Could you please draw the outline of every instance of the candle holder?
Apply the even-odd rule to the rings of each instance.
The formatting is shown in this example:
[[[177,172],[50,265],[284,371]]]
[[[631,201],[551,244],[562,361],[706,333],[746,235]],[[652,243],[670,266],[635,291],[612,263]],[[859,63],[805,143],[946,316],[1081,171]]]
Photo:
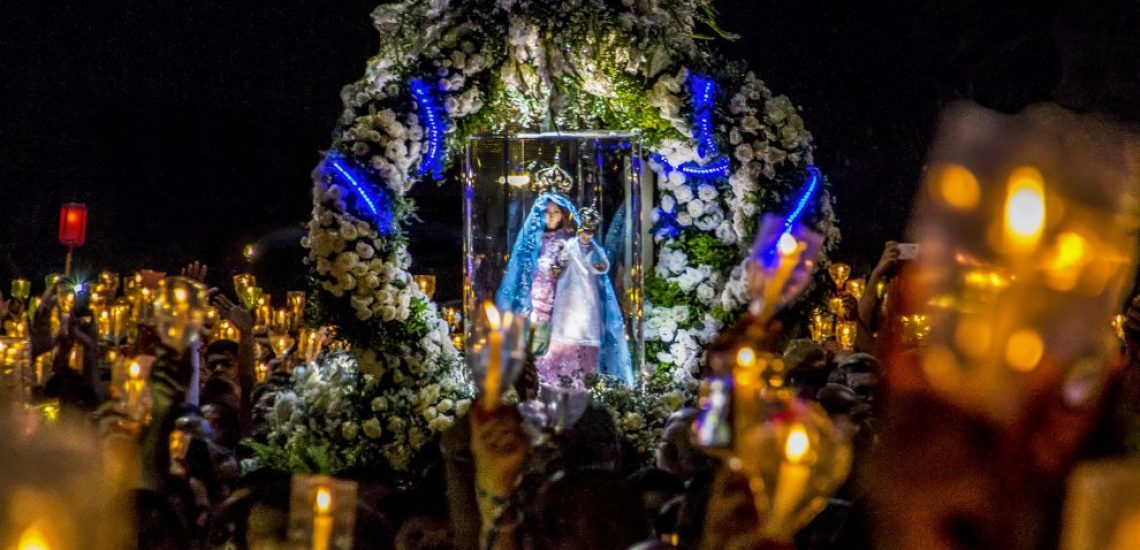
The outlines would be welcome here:
[[[436,276],[432,275],[415,275],[413,278],[417,285],[429,300],[433,299],[436,289]]]
[[[154,361],[153,356],[141,356],[134,357],[124,357],[120,356],[119,360],[112,364],[112,394],[118,401],[123,413],[133,421],[145,424],[150,414],[152,403],[149,387],[149,377]]]
[[[857,325],[856,321],[844,320],[835,323],[835,338],[841,349],[850,351],[854,349],[855,345],[857,330]]]
[[[305,476],[295,475],[292,479],[288,533],[288,542],[313,550],[349,550],[353,549],[357,486],[355,482],[324,476]]]
[[[171,277],[163,280],[160,284],[157,298],[154,301],[154,314],[156,331],[164,344],[176,350],[183,350],[192,343],[198,340],[205,323],[207,303],[205,287],[199,283],[190,279],[181,277]]]
[[[287,306],[291,314],[294,329],[298,328],[303,324],[305,317],[306,293],[303,291],[290,291],[286,293],[286,300]]]
[[[120,284],[120,278],[119,274],[111,271],[103,271],[98,275],[98,280],[108,294],[108,298],[114,298],[118,291]]]
[[[263,297],[263,290],[258,287],[246,287],[238,296],[247,309],[255,310]]]
[[[822,343],[834,337],[834,326],[835,318],[825,310],[817,308],[813,313],[810,326],[813,340],[818,343]]]
[[[235,293],[239,300],[245,301],[248,289],[257,287],[257,283],[256,279],[252,274],[246,273],[243,273],[233,276],[233,286]],[[247,303],[247,308],[252,309],[252,304]]]
[[[862,299],[865,291],[866,285],[865,279],[860,278],[858,279],[851,279],[847,281],[844,287],[845,291],[853,296],[857,301]]]
[[[836,262],[829,265],[828,272],[829,276],[835,285],[837,292],[842,292],[844,286],[850,275],[851,268],[848,264]]]
[[[215,329],[210,338],[214,340],[227,340],[235,342],[240,342],[241,335],[239,330],[229,321],[225,319],[222,319],[215,325]]]
[[[818,252],[823,240],[822,236],[799,223],[793,223],[775,215],[767,214],[762,218],[748,263],[748,285],[753,300],[749,307],[752,314],[763,322],[767,320],[802,291],[810,281]]]
[[[28,299],[31,293],[31,281],[27,279],[19,278],[11,280],[11,291],[10,293],[12,297],[22,301]]]
[[[303,328],[299,330],[297,353],[301,360],[307,363],[312,363],[319,357],[326,340],[326,331],[322,328]]]
[[[489,406],[496,405],[507,392],[517,378],[526,360],[526,349],[530,327],[528,318],[523,315],[515,315],[511,312],[501,315],[491,303],[484,303],[484,316],[477,320],[473,341],[468,342],[470,352],[466,355],[475,385],[483,395],[482,402]]]
[[[785,395],[769,402],[771,409],[768,418],[743,435],[730,465],[747,476],[760,522],[760,534],[765,540],[790,544],[796,532],[826,507],[828,498],[846,479],[851,469],[852,451],[846,438],[832,423],[826,412],[816,403]]]

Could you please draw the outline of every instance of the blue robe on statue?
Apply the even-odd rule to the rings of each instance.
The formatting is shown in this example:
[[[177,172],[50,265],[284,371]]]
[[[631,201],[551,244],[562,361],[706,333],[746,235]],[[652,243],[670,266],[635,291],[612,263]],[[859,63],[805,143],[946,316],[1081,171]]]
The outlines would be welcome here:
[[[516,314],[529,315],[532,309],[531,288],[545,230],[545,210],[548,203],[553,202],[570,213],[577,223],[577,209],[569,198],[559,193],[542,193],[534,202],[517,238],[513,244],[506,271],[495,297],[496,307],[501,311],[510,311]],[[631,356],[625,335],[624,317],[611,280],[608,274],[600,274],[597,278],[602,304],[602,336],[599,357],[598,374],[619,379],[631,388],[634,384]],[[603,250],[595,241],[594,245],[597,250]]]

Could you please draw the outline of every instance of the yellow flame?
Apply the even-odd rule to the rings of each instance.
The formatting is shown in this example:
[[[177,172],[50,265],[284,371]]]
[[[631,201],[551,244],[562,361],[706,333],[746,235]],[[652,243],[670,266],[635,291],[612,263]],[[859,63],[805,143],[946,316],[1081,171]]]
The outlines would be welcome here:
[[[24,530],[20,537],[17,546],[17,550],[50,550],[51,546],[44,535],[37,526],[33,525]]]
[[[784,452],[788,461],[792,463],[797,463],[803,460],[810,450],[810,443],[808,435],[803,425],[799,424],[795,424],[791,428],[785,444]]]
[[[498,330],[501,326],[501,317],[499,312],[490,300],[484,302],[483,308],[490,326],[491,330]]]
[[[132,379],[138,379],[141,374],[141,366],[136,360],[129,365],[128,370],[128,376]]]
[[[737,364],[743,367],[751,367],[755,365],[756,361],[756,355],[754,350],[748,346],[744,346],[738,350],[736,358]]]
[[[780,237],[777,243],[777,248],[781,255],[786,256],[793,254],[799,246],[795,238],[789,233],[783,233]]]
[[[1011,368],[1018,371],[1025,372],[1033,370],[1044,356],[1044,342],[1040,334],[1030,329],[1026,329],[1013,333],[1007,342],[1006,349],[1006,361]]]
[[[1026,166],[1014,170],[1010,177],[1004,215],[1007,241],[1016,249],[1031,249],[1036,246],[1044,230],[1046,212],[1044,183],[1041,174],[1034,168]]]
[[[330,513],[332,505],[332,498],[331,491],[326,487],[318,487],[314,501],[314,511],[319,515],[327,515]]]

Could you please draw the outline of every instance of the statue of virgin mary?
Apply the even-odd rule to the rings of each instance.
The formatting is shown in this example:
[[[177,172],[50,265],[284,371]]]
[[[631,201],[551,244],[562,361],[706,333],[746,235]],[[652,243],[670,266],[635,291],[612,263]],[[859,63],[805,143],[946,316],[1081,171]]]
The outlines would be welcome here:
[[[543,193],[536,198],[512,248],[506,271],[496,294],[495,302],[498,309],[528,315],[534,329],[531,350],[535,355],[541,383],[545,385],[582,387],[582,381],[586,374],[596,373],[616,378],[630,386],[634,383],[630,353],[625,337],[624,318],[608,273],[610,266],[605,251],[593,237],[600,219],[591,208],[580,212],[562,190],[556,187]]]

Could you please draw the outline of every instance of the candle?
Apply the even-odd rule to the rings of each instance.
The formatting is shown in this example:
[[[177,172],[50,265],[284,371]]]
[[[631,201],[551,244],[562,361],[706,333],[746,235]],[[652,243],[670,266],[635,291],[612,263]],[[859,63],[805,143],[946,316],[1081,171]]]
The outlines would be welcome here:
[[[11,293],[12,297],[21,300],[25,300],[30,296],[31,288],[31,281],[27,279],[18,278],[11,281]]]
[[[39,528],[37,524],[33,524],[25,529],[21,534],[16,547],[17,550],[51,550],[52,546],[45,535]]]
[[[857,327],[855,321],[840,321],[835,324],[835,329],[836,339],[842,349],[847,350],[853,349],[855,344]]]
[[[752,314],[762,319],[769,318],[774,312],[784,291],[785,285],[797,266],[801,255],[806,247],[805,243],[800,242],[788,232],[783,232],[777,241],[776,248],[778,255],[778,261],[773,275],[763,282],[763,297],[761,302],[753,302],[752,309]]]
[[[846,292],[854,296],[856,300],[861,300],[865,290],[866,283],[864,279],[852,279],[847,281],[845,288]]]
[[[772,505],[765,523],[777,529],[791,521],[790,515],[796,510],[798,502],[803,497],[811,474],[809,465],[805,463],[811,450],[810,439],[803,424],[796,423],[790,427],[784,447],[784,456],[779,468]]]
[[[484,404],[485,410],[492,410],[498,403],[502,380],[502,343],[503,339],[501,318],[499,312],[490,301],[484,303],[484,309],[488,320],[489,332],[487,342],[488,348],[488,359],[484,381]]]
[[[133,411],[137,404],[142,391],[141,366],[136,359],[129,364],[127,371],[128,377],[125,386],[128,410]]]
[[[1044,230],[1046,215],[1045,192],[1043,178],[1040,172],[1032,167],[1025,166],[1015,169],[1011,174],[1008,182],[1006,202],[1004,209],[1004,242],[1007,252],[1020,253],[1032,253],[1036,249]]]
[[[319,486],[316,490],[314,501],[314,517],[312,541],[311,549],[316,550],[329,550],[332,537],[333,519],[332,514],[333,502],[332,493],[327,486]]]

